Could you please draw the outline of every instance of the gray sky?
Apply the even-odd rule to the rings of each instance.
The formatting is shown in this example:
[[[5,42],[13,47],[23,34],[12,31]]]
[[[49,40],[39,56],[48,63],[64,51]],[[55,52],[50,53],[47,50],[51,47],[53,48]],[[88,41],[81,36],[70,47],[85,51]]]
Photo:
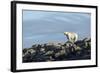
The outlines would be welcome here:
[[[90,29],[91,25],[90,27],[91,22],[90,24],[91,19],[89,18],[91,18],[91,14],[87,13],[76,13],[72,12],[74,13],[68,12],[58,12],[42,11],[31,11],[23,10],[23,46],[24,48],[29,47],[30,47],[34,44],[44,43],[51,42],[63,42],[67,41],[66,36],[62,33],[65,32],[74,32],[78,34],[79,35],[79,39],[85,38],[86,37],[90,37]]]

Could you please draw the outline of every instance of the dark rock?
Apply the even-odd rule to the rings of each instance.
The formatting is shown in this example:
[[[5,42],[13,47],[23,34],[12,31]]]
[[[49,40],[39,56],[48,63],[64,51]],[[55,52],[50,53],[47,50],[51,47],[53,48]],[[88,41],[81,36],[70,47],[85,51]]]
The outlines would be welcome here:
[[[77,60],[87,59],[91,59],[91,39],[89,38],[84,38],[83,40],[79,40],[74,43],[72,43],[68,41],[64,43],[53,43],[39,44],[34,44],[31,48],[27,48],[23,49],[23,61],[24,63],[31,62],[43,62],[47,61],[45,62],[50,61],[58,61]]]

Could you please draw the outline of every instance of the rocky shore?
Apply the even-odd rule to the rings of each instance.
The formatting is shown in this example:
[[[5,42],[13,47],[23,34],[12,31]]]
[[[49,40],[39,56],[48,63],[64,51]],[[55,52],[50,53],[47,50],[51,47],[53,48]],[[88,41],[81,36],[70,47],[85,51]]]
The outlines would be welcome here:
[[[22,50],[23,58],[22,56],[23,60],[23,63],[32,62],[40,62],[55,61],[60,61],[75,60],[82,60],[91,59],[91,39],[89,38],[84,38],[84,39],[76,41],[75,43],[72,43],[68,41],[64,43],[52,43],[40,44],[36,44],[32,45],[33,46],[29,48],[25,48]]]

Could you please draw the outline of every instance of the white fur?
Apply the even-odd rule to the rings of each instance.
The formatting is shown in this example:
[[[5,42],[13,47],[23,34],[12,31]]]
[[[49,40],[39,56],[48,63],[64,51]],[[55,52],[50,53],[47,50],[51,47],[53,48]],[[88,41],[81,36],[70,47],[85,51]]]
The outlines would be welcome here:
[[[76,33],[72,32],[64,32],[64,36],[65,34],[68,40],[69,41],[73,43],[77,41],[78,39],[78,35]]]

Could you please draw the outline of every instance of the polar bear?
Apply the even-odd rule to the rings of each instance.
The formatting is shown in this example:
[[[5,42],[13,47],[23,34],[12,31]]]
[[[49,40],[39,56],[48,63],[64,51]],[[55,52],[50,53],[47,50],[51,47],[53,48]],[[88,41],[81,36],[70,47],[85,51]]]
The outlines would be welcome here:
[[[64,32],[64,36],[65,34],[69,42],[70,41],[72,43],[76,42],[78,39],[78,35],[76,33],[72,32]]]

